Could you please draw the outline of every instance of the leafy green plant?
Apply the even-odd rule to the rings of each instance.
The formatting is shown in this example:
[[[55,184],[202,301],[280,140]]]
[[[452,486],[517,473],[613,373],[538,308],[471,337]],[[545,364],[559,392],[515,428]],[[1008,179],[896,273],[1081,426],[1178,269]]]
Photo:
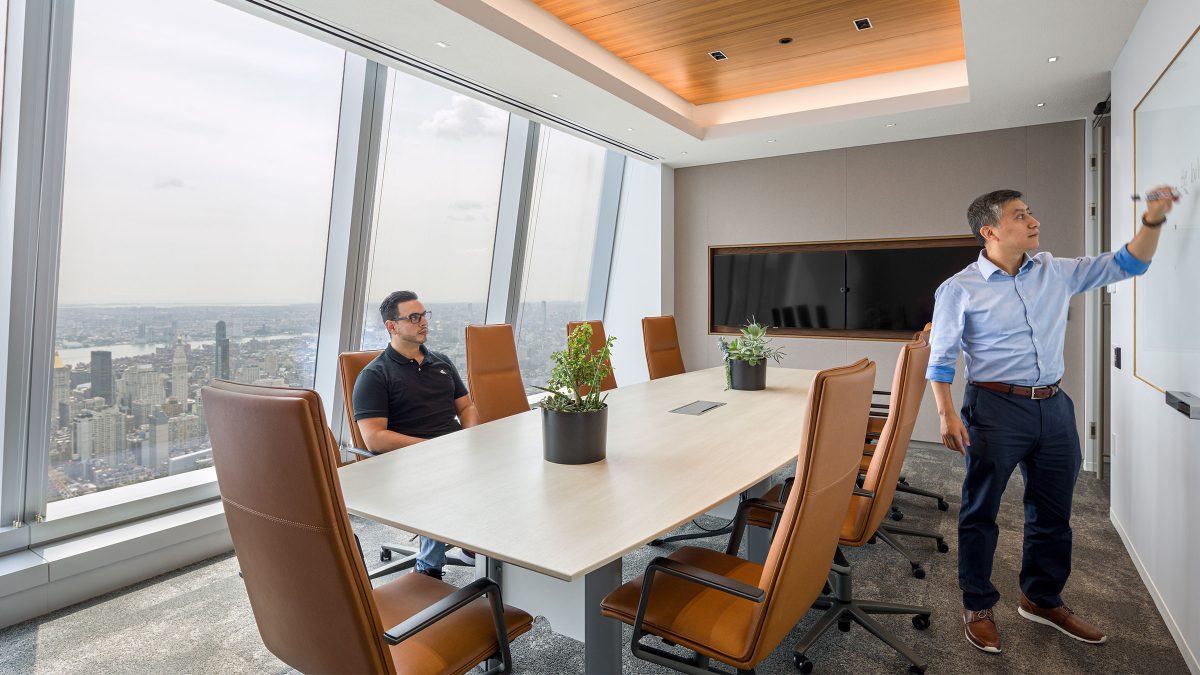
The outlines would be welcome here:
[[[719,347],[724,357],[726,376],[726,389],[731,385],[730,362],[734,360],[746,361],[752,367],[771,359],[778,363],[785,354],[782,349],[769,346],[771,341],[766,335],[766,328],[752,318],[751,323],[746,324],[741,330],[741,336],[730,340],[719,338]]]
[[[568,337],[567,350],[554,352],[551,357],[554,364],[550,379],[546,387],[534,387],[551,394],[541,401],[542,408],[562,412],[594,412],[605,408],[607,395],[601,395],[601,383],[610,371],[608,365],[615,336],[608,337],[602,348],[593,353],[590,348],[592,326],[586,322],[580,324]]]

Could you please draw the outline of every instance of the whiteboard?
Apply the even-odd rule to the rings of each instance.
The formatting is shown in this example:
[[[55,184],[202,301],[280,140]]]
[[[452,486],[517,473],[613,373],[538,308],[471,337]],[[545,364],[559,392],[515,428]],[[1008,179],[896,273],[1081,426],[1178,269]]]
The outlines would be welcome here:
[[[1135,281],[1134,375],[1161,390],[1182,390],[1200,394],[1200,42],[1194,35],[1134,110],[1135,138],[1135,191],[1142,195],[1159,184],[1174,184],[1183,194],[1170,213],[1150,269]],[[1140,204],[1135,210],[1139,219],[1144,210]]]

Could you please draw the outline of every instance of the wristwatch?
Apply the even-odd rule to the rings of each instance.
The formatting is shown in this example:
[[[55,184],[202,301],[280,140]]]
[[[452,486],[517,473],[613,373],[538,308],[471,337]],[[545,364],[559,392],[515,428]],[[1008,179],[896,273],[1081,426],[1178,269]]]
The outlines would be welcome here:
[[[1143,214],[1142,219],[1142,224],[1147,227],[1156,228],[1162,226],[1167,220],[1165,215],[1162,220],[1156,223],[1152,223],[1148,221],[1145,214]]]

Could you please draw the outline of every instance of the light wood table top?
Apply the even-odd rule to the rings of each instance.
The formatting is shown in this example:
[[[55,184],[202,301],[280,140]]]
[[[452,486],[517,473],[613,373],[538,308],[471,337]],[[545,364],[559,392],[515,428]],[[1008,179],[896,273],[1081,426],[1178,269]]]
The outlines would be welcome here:
[[[815,371],[774,367],[769,370],[767,391],[725,391],[723,368],[714,368],[615,389],[609,393],[607,459],[589,465],[559,465],[543,461],[541,411],[536,409],[342,467],[338,472],[349,512],[564,580],[574,580],[620,557],[759,482],[797,456],[805,406]],[[668,412],[699,399],[727,403],[698,416]]]

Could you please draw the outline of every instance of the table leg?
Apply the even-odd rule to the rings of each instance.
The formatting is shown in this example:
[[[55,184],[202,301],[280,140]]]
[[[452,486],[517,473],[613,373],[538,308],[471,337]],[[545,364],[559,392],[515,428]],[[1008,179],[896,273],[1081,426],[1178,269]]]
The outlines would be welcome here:
[[[584,632],[585,636],[585,672],[599,674],[621,673],[622,668],[622,623],[601,615],[600,604],[604,597],[622,583],[622,562],[619,558],[590,573],[585,576]]]
[[[751,526],[746,528],[747,560],[758,563],[765,563],[770,547],[772,530],[764,528]],[[773,484],[773,479],[767,479],[753,486],[746,492],[746,496],[750,498],[762,496]]]

